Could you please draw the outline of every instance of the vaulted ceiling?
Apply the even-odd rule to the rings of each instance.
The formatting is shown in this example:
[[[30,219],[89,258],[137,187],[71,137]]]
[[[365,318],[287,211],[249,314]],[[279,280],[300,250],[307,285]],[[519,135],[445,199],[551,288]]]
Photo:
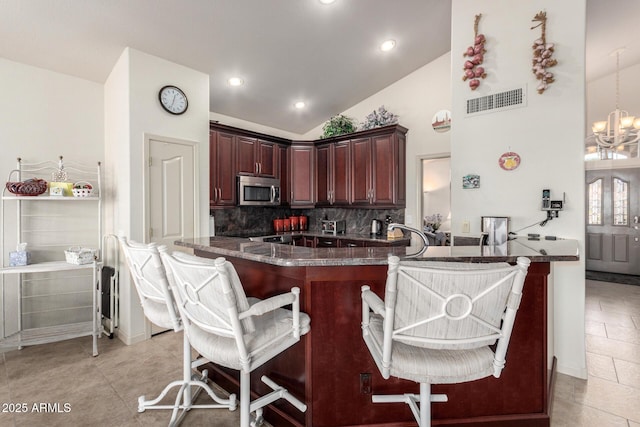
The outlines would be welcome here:
[[[450,51],[451,0],[337,0],[333,5],[323,5],[317,0],[184,0],[2,0],[0,4],[0,57],[103,83],[125,47],[130,47],[186,66],[210,75],[210,110],[294,133],[304,133],[415,70]],[[622,67],[640,62],[640,48],[628,38],[640,13],[640,0],[587,0],[587,79],[591,80],[612,72],[616,64],[608,53],[624,45],[628,49],[621,58]],[[398,46],[389,52],[382,52],[378,46],[387,39],[394,39]],[[245,83],[239,87],[228,86],[227,79],[239,75]],[[297,111],[292,105],[299,100],[306,102],[306,108]]]

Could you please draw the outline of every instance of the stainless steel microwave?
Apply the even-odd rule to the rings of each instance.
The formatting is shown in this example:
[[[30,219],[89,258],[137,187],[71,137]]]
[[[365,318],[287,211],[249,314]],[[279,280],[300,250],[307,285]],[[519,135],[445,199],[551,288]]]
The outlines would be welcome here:
[[[280,180],[273,178],[246,176],[239,175],[237,178],[238,198],[238,205],[243,206],[275,206],[280,205]]]

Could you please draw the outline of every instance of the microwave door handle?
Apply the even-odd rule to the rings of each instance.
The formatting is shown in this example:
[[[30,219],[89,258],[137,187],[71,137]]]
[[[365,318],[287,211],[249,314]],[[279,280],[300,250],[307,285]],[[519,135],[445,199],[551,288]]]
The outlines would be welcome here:
[[[270,202],[273,203],[275,202],[275,198],[276,194],[275,186],[273,184],[271,187],[271,198]]]

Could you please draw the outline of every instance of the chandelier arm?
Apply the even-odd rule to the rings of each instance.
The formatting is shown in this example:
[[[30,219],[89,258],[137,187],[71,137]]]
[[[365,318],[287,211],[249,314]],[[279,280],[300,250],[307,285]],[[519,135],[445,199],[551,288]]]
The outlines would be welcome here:
[[[595,122],[593,128],[593,134],[588,137],[587,142],[591,139],[595,140],[596,144],[602,148],[609,149],[636,143],[640,140],[640,129],[633,129],[629,127],[628,121],[629,116],[628,112],[619,109],[620,92],[619,87],[620,78],[619,74],[620,62],[620,54],[623,49],[619,49],[615,52],[616,60],[616,66],[615,83],[616,87],[615,110],[610,113],[606,122]]]

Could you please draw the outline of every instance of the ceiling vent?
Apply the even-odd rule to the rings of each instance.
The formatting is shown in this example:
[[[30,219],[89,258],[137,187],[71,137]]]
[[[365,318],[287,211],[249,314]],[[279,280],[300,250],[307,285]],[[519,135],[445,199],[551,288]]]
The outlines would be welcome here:
[[[524,86],[476,98],[466,100],[466,115],[468,116],[483,113],[487,113],[500,111],[522,107],[526,106],[526,85]]]

